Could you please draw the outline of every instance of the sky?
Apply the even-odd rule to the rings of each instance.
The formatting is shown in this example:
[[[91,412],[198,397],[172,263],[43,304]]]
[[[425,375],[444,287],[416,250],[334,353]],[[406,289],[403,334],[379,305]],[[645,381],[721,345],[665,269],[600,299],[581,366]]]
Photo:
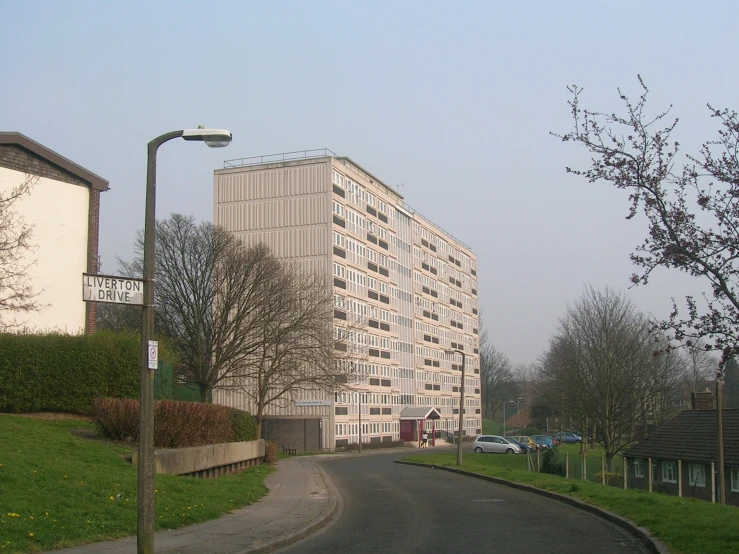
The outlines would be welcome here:
[[[550,136],[571,129],[567,85],[583,86],[583,106],[605,112],[619,110],[618,88],[635,97],[640,93],[637,74],[646,80],[654,113],[669,107],[681,119],[675,135],[688,153],[717,134],[705,104],[736,109],[739,2],[729,1],[531,1],[527,2],[339,1],[150,1],[0,0],[0,48],[4,53],[0,76],[0,130],[21,132],[111,182],[101,199],[100,246],[103,273],[117,274],[117,258],[131,259],[137,230],[143,227],[147,142],[163,132],[199,126],[230,129],[235,139],[228,149],[209,149],[198,143],[169,142],[158,151],[157,216],[178,212],[212,221],[214,172],[227,159],[320,148],[351,158],[400,192],[413,208],[470,246],[478,257],[480,303],[490,341],[515,363],[532,364],[545,350],[560,318],[588,285],[624,292],[641,310],[659,319],[668,316],[672,299],[709,291],[707,283],[668,270],[657,271],[647,287],[628,288],[633,268],[628,256],[646,235],[644,218],[627,221],[627,193],[566,174],[565,166],[584,167],[589,158],[582,148]]]

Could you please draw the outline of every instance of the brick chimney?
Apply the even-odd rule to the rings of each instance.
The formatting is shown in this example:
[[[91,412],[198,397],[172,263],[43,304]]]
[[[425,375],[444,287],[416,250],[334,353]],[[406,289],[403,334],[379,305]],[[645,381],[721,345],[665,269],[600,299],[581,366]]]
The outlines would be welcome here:
[[[708,387],[698,393],[691,393],[691,409],[698,410],[711,410],[715,409],[714,400],[714,394]]]

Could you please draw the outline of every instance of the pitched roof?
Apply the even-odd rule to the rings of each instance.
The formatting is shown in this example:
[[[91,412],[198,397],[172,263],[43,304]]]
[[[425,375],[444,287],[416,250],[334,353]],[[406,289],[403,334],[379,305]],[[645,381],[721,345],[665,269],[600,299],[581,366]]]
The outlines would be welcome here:
[[[93,189],[104,191],[109,190],[109,182],[105,179],[97,175],[50,149],[22,134],[17,132],[0,132],[0,144],[16,145],[21,147],[76,176],[80,179],[90,184]]]
[[[434,407],[405,407],[400,415],[400,420],[415,420],[436,419],[440,419],[440,413]]]
[[[626,450],[623,456],[643,458],[653,458],[702,462],[717,462],[717,410],[685,410],[666,421],[639,443]],[[725,465],[739,465],[739,409],[723,409],[722,420]]]

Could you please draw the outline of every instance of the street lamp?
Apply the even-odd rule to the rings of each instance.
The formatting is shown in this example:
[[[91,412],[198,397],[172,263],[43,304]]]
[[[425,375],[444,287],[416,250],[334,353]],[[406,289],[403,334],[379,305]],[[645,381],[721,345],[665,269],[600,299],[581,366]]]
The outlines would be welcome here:
[[[232,135],[229,131],[220,129],[207,129],[201,127],[194,129],[174,131],[161,135],[148,143],[146,194],[144,235],[143,287],[144,293],[143,318],[141,345],[142,355],[140,371],[139,437],[137,499],[138,506],[137,533],[137,554],[154,554],[154,468],[153,413],[153,388],[154,374],[149,368],[149,344],[153,337],[154,321],[155,236],[156,168],[157,149],[164,143],[175,138],[182,138],[188,141],[200,141],[211,147],[225,147],[232,141]]]
[[[459,432],[457,444],[457,466],[462,466],[462,436],[464,425],[464,410],[465,364],[465,354],[462,350],[454,349],[448,349],[444,351],[448,356],[458,352],[462,356],[461,377],[460,395],[459,418]]]
[[[522,427],[521,420],[521,403],[523,399],[518,397],[517,402],[517,411],[518,415],[519,431]]]
[[[505,409],[507,404],[510,403],[515,403],[515,401],[511,400],[509,401],[505,401],[503,404],[503,435],[505,438],[506,434],[506,418]]]
[[[359,441],[358,444],[358,453],[361,454],[362,452],[362,442],[363,438],[362,427],[362,395],[364,391],[360,390],[358,392],[358,419],[359,417],[358,432]]]

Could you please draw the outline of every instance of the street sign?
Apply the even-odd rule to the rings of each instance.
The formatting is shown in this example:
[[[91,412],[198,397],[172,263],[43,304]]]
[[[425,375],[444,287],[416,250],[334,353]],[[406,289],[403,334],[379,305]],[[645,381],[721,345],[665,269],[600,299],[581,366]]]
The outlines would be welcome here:
[[[134,279],[123,277],[100,275],[83,273],[83,300],[88,301],[135,305],[144,305],[143,287],[144,281],[141,279]]]
[[[329,400],[295,400],[295,407],[318,406],[330,406],[331,404]]]
[[[148,353],[148,369],[153,370],[158,369],[158,341],[149,340],[147,349]]]

